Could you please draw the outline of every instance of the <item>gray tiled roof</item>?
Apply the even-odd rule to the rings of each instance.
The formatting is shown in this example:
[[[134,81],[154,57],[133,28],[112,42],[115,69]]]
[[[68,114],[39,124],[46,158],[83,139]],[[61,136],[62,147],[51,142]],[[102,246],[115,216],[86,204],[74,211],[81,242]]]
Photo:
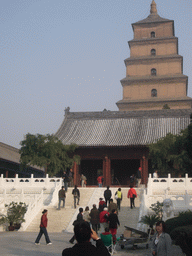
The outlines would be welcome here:
[[[131,25],[139,24],[150,23],[154,23],[152,22],[156,23],[159,22],[157,23],[162,22],[173,22],[173,20],[171,20],[164,18],[161,17],[157,14],[151,14],[146,18],[144,19],[134,23]]]
[[[20,156],[19,149],[16,148],[9,145],[5,144],[1,142],[0,143],[0,160],[3,160],[18,164],[20,164]],[[33,166],[31,165],[30,167],[40,170],[44,171],[44,168],[41,168],[37,166]]]
[[[0,143],[0,159],[2,159],[17,163],[20,163],[20,158],[19,149],[13,147],[9,145],[5,144],[1,142]]]
[[[181,130],[187,127],[190,122],[190,115],[192,110],[158,110],[156,111],[134,111],[124,112],[114,111],[92,112],[70,112],[66,113],[63,123],[55,135],[66,145],[73,143],[83,147],[104,146],[132,146],[145,145],[154,142],[163,137],[168,133],[179,134]]]

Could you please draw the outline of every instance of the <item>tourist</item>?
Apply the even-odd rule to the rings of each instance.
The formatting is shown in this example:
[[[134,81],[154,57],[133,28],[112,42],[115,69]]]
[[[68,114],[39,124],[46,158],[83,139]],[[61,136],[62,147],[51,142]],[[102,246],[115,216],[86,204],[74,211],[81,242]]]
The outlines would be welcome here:
[[[99,198],[99,207],[98,208],[99,212],[103,211],[103,210],[106,206],[106,204],[104,200],[102,199],[104,198]]]
[[[95,204],[93,204],[93,208],[91,209],[90,216],[91,217],[90,221],[92,225],[92,229],[97,233],[99,226],[98,228],[99,224],[99,210],[97,209]]]
[[[153,178],[158,178],[159,176],[157,170],[155,170],[153,174]]]
[[[137,183],[137,187],[139,187],[141,182],[141,167],[139,167],[136,174]]]
[[[130,198],[130,208],[133,209],[131,208],[135,207],[135,202],[134,201],[137,196],[137,192],[136,191],[133,187],[132,185],[131,185],[127,195],[128,198]]]
[[[67,248],[63,250],[62,255],[63,256],[80,256],[84,255],[89,256],[110,256],[110,254],[100,238],[99,238],[97,234],[94,230],[90,228],[90,225],[86,222],[81,222],[74,226],[74,230],[76,241],[77,239],[77,244],[76,244],[71,248]],[[90,241],[92,239],[91,238],[96,241],[96,246],[92,245]]]
[[[131,185],[134,186],[135,180],[135,175],[133,173],[130,177],[130,184],[131,182],[130,187]]]
[[[42,215],[40,225],[40,230],[38,235],[35,241],[36,246],[37,245],[41,244],[39,242],[43,234],[44,234],[47,245],[51,245],[52,244],[49,238],[47,231],[47,223],[48,221],[47,216],[48,212],[45,208],[42,213]]]
[[[121,226],[120,225],[120,223],[117,215],[117,211],[114,209],[113,209],[111,214],[110,214],[108,218],[109,228],[111,233],[113,237],[113,242],[115,245],[116,241],[117,225]]]
[[[102,232],[106,229],[105,228],[109,226],[108,223],[108,218],[109,214],[108,209],[106,206],[103,210],[103,211],[100,212],[99,217],[100,224],[101,228],[101,232]]]
[[[79,208],[79,212],[76,219],[73,223],[74,227],[79,224],[83,222],[84,222],[83,215],[83,208]],[[76,237],[75,238],[75,233],[73,236],[69,241],[72,245],[73,244]]]
[[[67,174],[65,170],[63,173],[63,181],[65,189],[65,191],[66,193],[68,189],[68,185],[69,179]]]
[[[101,176],[98,176],[97,180],[99,188],[100,187],[102,187],[103,181],[104,180],[102,175],[100,175]]]
[[[172,254],[172,242],[171,238],[169,234],[165,233],[165,223],[164,221],[160,221],[156,223],[156,233],[153,238],[152,243],[152,255],[157,256],[171,256]]]
[[[109,201],[111,198],[112,194],[110,188],[109,190],[109,186],[107,186],[107,188],[104,192],[104,196],[106,204],[107,207],[107,202],[109,205]]]
[[[118,213],[118,208],[116,203],[113,202],[113,199],[110,199],[110,202],[108,208],[108,212],[111,213],[112,213],[112,210],[115,209]]]
[[[66,196],[64,186],[61,186],[63,187],[59,190],[58,195],[59,199],[58,210],[60,210],[61,201],[63,201],[63,209],[65,206],[65,200]]]
[[[121,188],[118,188],[118,191],[116,191],[115,196],[116,197],[118,210],[120,211],[120,206],[123,196],[121,190]]]
[[[83,219],[89,223],[90,225],[90,220],[91,218],[89,214],[90,214],[89,208],[87,205],[83,214]]]
[[[86,187],[87,182],[85,181],[87,180],[86,175],[85,177],[82,173],[81,175],[81,179],[80,177],[81,182],[81,186],[84,187]]]
[[[76,204],[79,205],[80,196],[80,192],[78,188],[77,189],[77,185],[76,184],[72,192],[72,193],[74,197],[74,208],[76,208]]]

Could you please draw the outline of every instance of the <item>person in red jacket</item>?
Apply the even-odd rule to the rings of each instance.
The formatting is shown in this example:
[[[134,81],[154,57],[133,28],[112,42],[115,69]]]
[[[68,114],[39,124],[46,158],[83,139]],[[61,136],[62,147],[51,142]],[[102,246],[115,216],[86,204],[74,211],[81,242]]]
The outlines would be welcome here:
[[[108,227],[109,226],[107,222],[108,222],[108,218],[109,214],[108,209],[106,206],[103,210],[102,212],[101,210],[99,217],[102,231],[101,229],[101,232],[104,232],[106,227]]]
[[[40,229],[39,233],[35,241],[35,244],[38,245],[39,245],[39,242],[43,234],[44,234],[47,245],[48,245],[52,244],[49,238],[47,231],[47,221],[48,223],[47,214],[48,212],[45,208],[44,211],[41,213],[43,214],[41,218]]]
[[[103,176],[101,174],[100,176],[98,176],[97,180],[99,188],[100,187],[102,187],[103,181]]]
[[[135,205],[134,201],[137,196],[137,192],[136,191],[131,184],[129,191],[128,190],[128,194],[127,197],[130,198],[130,208],[133,209],[131,208],[135,207]]]

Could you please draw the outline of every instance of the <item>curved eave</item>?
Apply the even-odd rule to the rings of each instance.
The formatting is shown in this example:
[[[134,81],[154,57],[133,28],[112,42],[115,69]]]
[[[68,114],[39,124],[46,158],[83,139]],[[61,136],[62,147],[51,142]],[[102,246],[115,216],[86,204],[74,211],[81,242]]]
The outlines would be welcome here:
[[[145,146],[153,142],[155,142],[160,138],[164,137],[168,133],[178,134],[181,130],[186,128],[190,122],[190,114],[186,111],[176,112],[179,113],[185,113],[183,117],[183,115],[173,116],[166,113],[172,113],[172,111],[164,112],[166,111],[157,111],[153,113],[159,113],[168,116],[163,116],[152,114],[152,118],[151,116],[146,117],[144,110],[143,116],[135,116],[126,117],[126,112],[124,118],[122,112],[120,119],[118,116],[118,112],[112,119],[110,116],[105,118],[99,118],[69,119],[66,117],[63,123],[58,131],[55,135],[65,144],[68,145],[72,143],[76,144],[80,147],[118,147],[141,146]]]

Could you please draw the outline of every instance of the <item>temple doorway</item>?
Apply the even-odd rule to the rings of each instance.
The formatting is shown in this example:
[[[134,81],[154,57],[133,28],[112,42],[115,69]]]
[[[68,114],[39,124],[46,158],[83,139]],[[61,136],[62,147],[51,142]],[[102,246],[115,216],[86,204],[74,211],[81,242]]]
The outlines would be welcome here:
[[[136,173],[140,165],[140,160],[138,159],[123,159],[121,160],[111,160],[111,169],[112,185],[120,185],[118,186],[125,185],[130,185],[130,177],[133,173],[136,177]]]
[[[87,185],[97,185],[97,178],[99,174],[102,174],[103,166],[103,160],[82,160],[80,166],[80,174],[84,174],[86,176],[87,180]]]

